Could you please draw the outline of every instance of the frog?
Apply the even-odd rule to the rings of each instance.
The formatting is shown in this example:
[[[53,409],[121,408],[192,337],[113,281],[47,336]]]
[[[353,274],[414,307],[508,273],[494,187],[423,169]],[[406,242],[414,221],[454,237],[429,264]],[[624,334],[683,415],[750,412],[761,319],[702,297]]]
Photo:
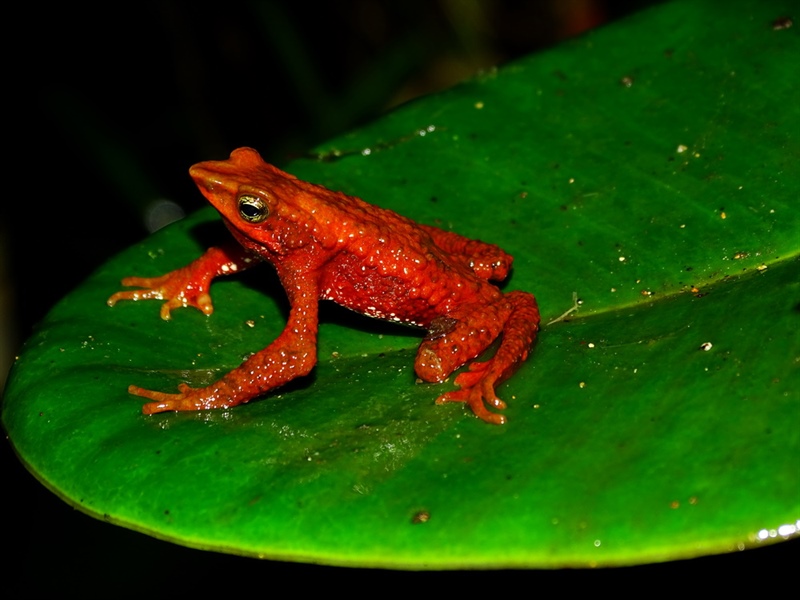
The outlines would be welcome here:
[[[245,147],[234,150],[226,160],[199,162],[188,171],[203,195],[219,213],[232,238],[212,248],[187,265],[158,277],[125,277],[121,283],[127,289],[111,294],[106,303],[112,307],[120,301],[161,300],[160,318],[170,321],[172,309],[192,307],[209,316],[215,311],[209,291],[214,278],[238,273],[264,262],[272,264],[291,305],[286,326],[274,341],[210,385],[195,388],[180,382],[177,394],[130,386],[129,393],[147,400],[141,411],[147,415],[171,411],[225,409],[251,401],[295,379],[309,374],[316,364],[320,300],[329,300],[363,315],[425,330],[413,364],[418,379],[428,383],[444,383],[457,369],[470,364],[454,378],[455,389],[438,394],[435,403],[464,402],[483,422],[504,425],[506,403],[496,395],[496,387],[516,372],[532,351],[541,319],[534,294],[518,290],[504,292],[495,284],[507,278],[514,258],[498,246],[431,225],[420,224],[393,211],[297,178],[264,161],[256,150]],[[495,353],[485,361],[473,361],[498,340]]]

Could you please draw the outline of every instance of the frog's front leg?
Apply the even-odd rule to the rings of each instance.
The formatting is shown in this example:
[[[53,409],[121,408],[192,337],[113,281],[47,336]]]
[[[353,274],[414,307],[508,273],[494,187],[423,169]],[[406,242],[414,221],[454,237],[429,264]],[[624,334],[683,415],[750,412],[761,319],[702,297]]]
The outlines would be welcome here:
[[[158,277],[147,278],[139,277],[127,277],[122,280],[122,285],[132,287],[140,287],[145,289],[116,292],[107,300],[107,304],[113,307],[119,300],[131,300],[135,301],[147,299],[166,300],[161,308],[160,315],[162,319],[169,320],[171,310],[178,307],[193,306],[207,315],[213,314],[213,306],[209,292],[211,282],[218,276],[231,274],[247,269],[261,260],[234,241],[222,246],[209,248],[202,256],[185,266]]]
[[[496,300],[483,306],[469,305],[461,308],[452,315],[434,320],[429,334],[418,350],[416,372],[423,380],[433,382],[443,381],[456,369],[481,353],[502,333],[502,341],[495,355],[487,361],[471,363],[469,369],[456,377],[455,384],[461,389],[443,394],[435,401],[439,404],[452,401],[467,402],[475,415],[490,423],[503,424],[507,418],[487,409],[487,405],[502,410],[507,405],[495,394],[495,387],[513,374],[527,357],[535,339],[539,321],[539,313],[535,298],[530,293],[515,291],[501,296]]]
[[[292,306],[287,325],[279,337],[266,348],[247,359],[242,365],[228,373],[220,380],[204,388],[192,388],[184,383],[179,386],[180,393],[172,394],[148,390],[134,386],[129,387],[129,393],[153,400],[142,408],[144,415],[169,411],[185,411],[226,408],[247,402],[296,378],[309,374],[317,361],[318,293],[316,281],[303,281],[299,278],[290,286],[284,282]]]

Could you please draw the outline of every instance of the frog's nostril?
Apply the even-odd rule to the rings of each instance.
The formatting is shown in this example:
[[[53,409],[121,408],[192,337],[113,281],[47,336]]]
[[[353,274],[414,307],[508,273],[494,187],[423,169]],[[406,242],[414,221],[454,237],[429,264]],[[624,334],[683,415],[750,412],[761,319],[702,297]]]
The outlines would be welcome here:
[[[213,169],[204,167],[205,163],[200,163],[190,168],[189,172],[198,187],[203,190],[213,193],[220,191],[224,185],[220,173]]]
[[[205,187],[206,183],[209,179],[209,172],[199,164],[193,166],[189,169],[189,173],[196,183]]]

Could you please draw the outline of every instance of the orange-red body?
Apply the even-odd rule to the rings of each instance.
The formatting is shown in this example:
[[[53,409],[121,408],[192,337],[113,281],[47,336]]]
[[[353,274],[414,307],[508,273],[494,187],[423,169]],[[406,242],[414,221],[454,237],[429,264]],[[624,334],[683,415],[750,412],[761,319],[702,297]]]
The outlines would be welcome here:
[[[130,387],[131,393],[153,400],[143,407],[145,413],[223,408],[241,404],[310,371],[316,362],[319,299],[326,299],[366,315],[429,330],[418,351],[414,368],[423,381],[439,382],[485,350],[500,335],[503,339],[494,357],[485,362],[472,364],[454,380],[460,389],[442,394],[436,402],[463,401],[484,421],[501,424],[506,418],[488,410],[486,405],[501,409],[506,405],[495,395],[494,387],[511,375],[528,356],[538,328],[539,315],[534,296],[520,290],[504,294],[487,280],[505,279],[513,259],[498,247],[414,222],[393,212],[298,179],[264,162],[255,150],[240,147],[228,160],[203,162],[192,167],[190,173],[207,199],[220,213],[237,242],[211,249],[187,266],[157,278],[126,278],[122,284],[146,289],[114,293],[107,303],[113,306],[118,300],[163,299],[161,317],[169,320],[170,309],[191,305],[210,315],[213,311],[208,289],[213,277],[241,271],[263,260],[273,264],[292,304],[288,323],[279,338],[218,381],[202,389],[180,384],[178,395]]]

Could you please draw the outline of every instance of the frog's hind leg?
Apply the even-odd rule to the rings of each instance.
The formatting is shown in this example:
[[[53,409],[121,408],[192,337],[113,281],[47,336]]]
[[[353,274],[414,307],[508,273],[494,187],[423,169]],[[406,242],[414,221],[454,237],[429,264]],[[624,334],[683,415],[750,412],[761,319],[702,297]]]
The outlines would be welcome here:
[[[531,294],[517,291],[502,296],[495,302],[482,306],[468,305],[449,318],[444,317],[433,323],[429,335],[420,347],[417,357],[416,368],[418,374],[424,381],[443,381],[453,371],[481,353],[502,333],[502,341],[495,355],[487,361],[471,363],[469,369],[456,377],[455,384],[461,389],[445,393],[437,399],[437,403],[456,401],[466,402],[477,416],[490,423],[503,424],[506,420],[504,416],[488,411],[487,405],[502,410],[506,404],[495,394],[495,387],[513,374],[528,355],[538,330],[539,314],[535,299]]]

